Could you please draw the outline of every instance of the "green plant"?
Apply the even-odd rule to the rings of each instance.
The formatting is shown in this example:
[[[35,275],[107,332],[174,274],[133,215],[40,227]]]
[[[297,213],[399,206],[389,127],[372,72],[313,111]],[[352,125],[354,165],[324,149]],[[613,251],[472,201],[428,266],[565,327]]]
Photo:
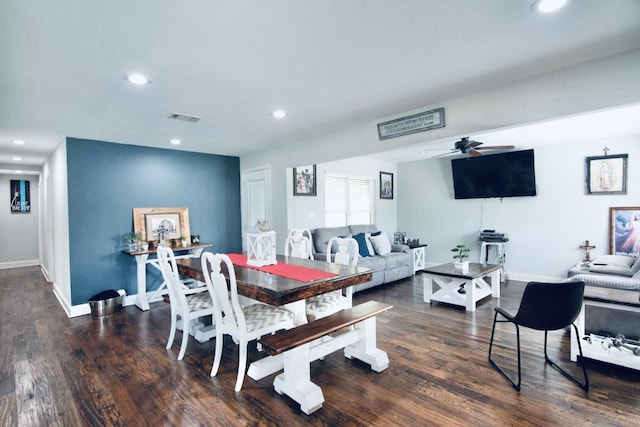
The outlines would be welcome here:
[[[141,234],[139,233],[127,233],[123,235],[123,239],[126,243],[131,244],[141,241]]]
[[[465,245],[463,244],[458,244],[457,246],[451,249],[451,252],[456,252],[456,253],[453,257],[455,261],[457,259],[461,263],[464,259],[469,257],[468,253],[472,250]]]

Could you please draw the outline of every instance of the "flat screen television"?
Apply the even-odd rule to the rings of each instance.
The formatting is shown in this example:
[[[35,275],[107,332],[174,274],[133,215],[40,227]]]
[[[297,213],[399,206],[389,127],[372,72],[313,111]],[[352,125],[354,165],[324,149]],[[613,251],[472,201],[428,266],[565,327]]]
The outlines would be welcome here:
[[[530,149],[475,157],[451,159],[455,199],[490,198],[519,197],[524,196],[536,196],[534,150]]]

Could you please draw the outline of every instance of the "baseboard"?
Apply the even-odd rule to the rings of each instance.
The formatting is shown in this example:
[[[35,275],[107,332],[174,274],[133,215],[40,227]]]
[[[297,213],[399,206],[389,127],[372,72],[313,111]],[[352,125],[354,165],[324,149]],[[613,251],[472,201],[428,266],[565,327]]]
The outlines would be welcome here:
[[[33,259],[35,260],[31,260],[17,261],[0,263],[0,269],[5,269],[23,267],[32,266],[36,266],[40,265],[40,263],[38,259]]]

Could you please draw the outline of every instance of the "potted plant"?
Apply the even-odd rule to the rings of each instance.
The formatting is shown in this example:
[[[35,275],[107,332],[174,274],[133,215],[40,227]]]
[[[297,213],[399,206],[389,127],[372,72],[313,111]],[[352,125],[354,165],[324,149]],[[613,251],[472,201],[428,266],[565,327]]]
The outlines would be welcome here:
[[[182,247],[186,247],[188,246],[188,242],[186,236],[183,236],[182,235],[181,240]]]
[[[123,235],[123,240],[127,243],[129,247],[129,251],[135,251],[138,247],[139,244],[141,240],[141,236],[140,233],[127,233]]]
[[[453,256],[454,262],[454,268],[459,269],[468,270],[469,262],[470,261],[464,260],[469,257],[470,248],[463,244],[459,244],[455,247],[450,250],[456,254]]]

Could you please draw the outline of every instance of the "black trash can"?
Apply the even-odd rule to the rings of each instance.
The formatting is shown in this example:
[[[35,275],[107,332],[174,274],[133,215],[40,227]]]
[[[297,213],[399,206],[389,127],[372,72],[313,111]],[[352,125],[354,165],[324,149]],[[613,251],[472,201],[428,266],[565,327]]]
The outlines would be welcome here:
[[[102,318],[110,316],[118,312],[122,309],[122,298],[124,297],[114,290],[107,290],[93,296],[89,300],[89,302],[92,318]]]

